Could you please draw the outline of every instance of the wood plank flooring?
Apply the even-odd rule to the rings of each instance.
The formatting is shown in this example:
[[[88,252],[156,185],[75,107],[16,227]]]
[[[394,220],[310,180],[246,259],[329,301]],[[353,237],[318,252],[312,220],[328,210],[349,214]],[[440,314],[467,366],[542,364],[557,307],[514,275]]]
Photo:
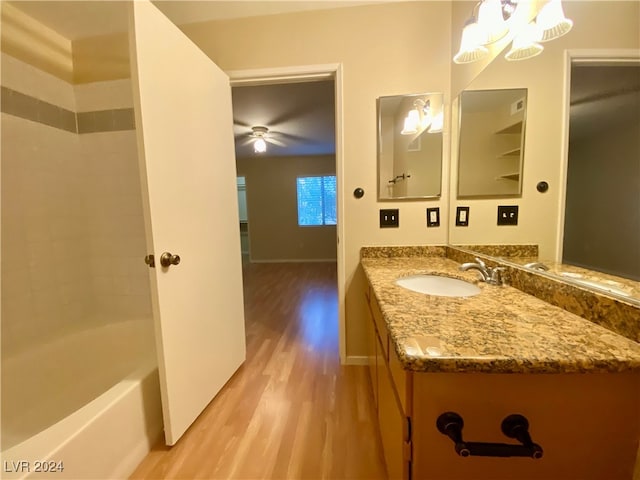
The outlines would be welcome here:
[[[386,478],[366,367],[340,365],[338,350],[338,301],[335,263],[288,263],[284,264],[247,264],[243,267],[247,345],[247,359],[245,363],[173,448],[159,443],[139,466],[131,479],[382,479]]]

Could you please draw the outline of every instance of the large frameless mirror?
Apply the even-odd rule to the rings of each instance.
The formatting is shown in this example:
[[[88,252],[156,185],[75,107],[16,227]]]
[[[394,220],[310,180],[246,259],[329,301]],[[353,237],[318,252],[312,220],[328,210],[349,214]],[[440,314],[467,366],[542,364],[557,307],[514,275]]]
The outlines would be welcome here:
[[[425,198],[438,198],[441,194],[443,137],[442,132],[444,116],[443,93],[424,93],[416,94],[380,97],[377,102],[378,118],[378,200],[385,200]]]
[[[460,97],[460,113],[458,164],[458,198],[477,197],[513,197],[520,196],[522,191],[522,175],[524,159],[524,147],[527,99],[527,89],[463,91]]]

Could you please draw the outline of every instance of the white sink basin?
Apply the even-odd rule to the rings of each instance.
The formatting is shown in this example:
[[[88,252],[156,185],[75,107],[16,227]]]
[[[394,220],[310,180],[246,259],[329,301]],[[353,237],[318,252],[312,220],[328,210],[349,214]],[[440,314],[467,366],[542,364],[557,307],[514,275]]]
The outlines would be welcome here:
[[[481,290],[477,285],[455,278],[443,276],[422,274],[398,278],[396,284],[406,289],[425,294],[437,296],[456,297],[467,297],[479,294]]]

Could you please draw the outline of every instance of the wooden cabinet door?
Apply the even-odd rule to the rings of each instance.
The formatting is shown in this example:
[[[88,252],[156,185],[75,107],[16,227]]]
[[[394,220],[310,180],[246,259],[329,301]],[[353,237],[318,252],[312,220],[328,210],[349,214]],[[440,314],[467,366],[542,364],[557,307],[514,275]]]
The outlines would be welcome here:
[[[378,378],[378,418],[388,476],[389,480],[405,479],[405,470],[403,453],[404,439],[404,428],[405,418],[397,401],[388,367],[384,359],[379,354],[378,359],[377,380]],[[382,351],[381,345],[378,345],[380,351]]]
[[[366,332],[367,334],[367,352],[369,376],[371,381],[372,390],[374,405],[377,412],[378,404],[378,393],[377,370],[377,364],[378,344],[377,335],[373,319],[372,317],[368,317],[366,322],[367,326]]]

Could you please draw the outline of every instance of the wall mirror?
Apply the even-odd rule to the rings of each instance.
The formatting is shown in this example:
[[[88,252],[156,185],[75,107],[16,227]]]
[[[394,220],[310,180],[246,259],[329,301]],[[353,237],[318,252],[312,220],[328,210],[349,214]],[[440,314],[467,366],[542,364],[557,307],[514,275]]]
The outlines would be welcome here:
[[[522,173],[524,158],[524,146],[527,97],[527,89],[501,89],[495,90],[464,91],[460,94],[458,168],[458,198],[477,197],[511,197],[520,196],[522,191]]]
[[[379,97],[377,101],[378,137],[378,200],[390,200],[440,197],[441,193],[443,137],[442,131],[444,116],[443,93],[415,94]]]

